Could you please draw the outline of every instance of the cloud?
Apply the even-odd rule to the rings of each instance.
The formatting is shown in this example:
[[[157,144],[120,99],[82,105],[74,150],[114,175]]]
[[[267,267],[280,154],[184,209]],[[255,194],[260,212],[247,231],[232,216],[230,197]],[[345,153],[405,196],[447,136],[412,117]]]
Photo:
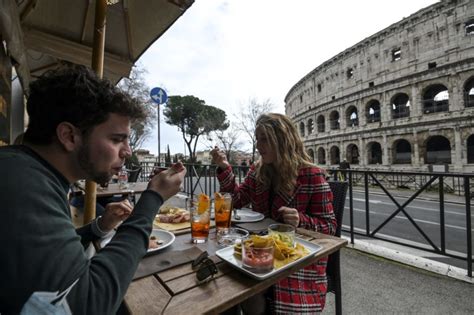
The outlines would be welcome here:
[[[275,104],[277,112],[284,112],[284,98],[293,85],[320,64],[347,48],[425,7],[436,2],[432,0],[417,0],[393,2],[368,0],[354,1],[350,0],[334,1],[300,0],[293,1],[273,0],[240,0],[236,1],[214,0],[201,0],[194,3],[184,14],[139,60],[148,70],[147,82],[150,87],[160,86],[166,89],[169,95],[193,95],[202,99],[208,104],[224,109],[230,118],[237,112],[240,105],[253,96],[261,100],[270,98]],[[176,127],[167,126],[163,121],[161,125],[162,153],[169,142],[172,153],[183,152],[183,140]],[[157,140],[154,136],[144,146],[156,153]]]

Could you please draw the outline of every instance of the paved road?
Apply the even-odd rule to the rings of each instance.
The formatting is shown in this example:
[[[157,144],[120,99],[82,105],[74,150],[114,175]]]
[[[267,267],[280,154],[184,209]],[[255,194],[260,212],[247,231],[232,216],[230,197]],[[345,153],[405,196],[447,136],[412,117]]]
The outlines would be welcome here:
[[[466,257],[467,249],[466,210],[464,204],[449,202],[445,202],[445,245],[446,251],[452,254]],[[431,242],[440,249],[441,247],[440,216],[439,203],[437,200],[433,200],[415,199],[406,207],[406,211],[416,224]],[[433,247],[420,231],[417,230],[414,225],[403,212],[399,212],[396,216],[377,232],[376,236],[383,238],[411,244],[432,249]],[[371,193],[369,198],[370,220],[370,230],[373,231],[377,228],[393,213],[397,210],[397,206],[385,194]],[[366,217],[365,194],[361,191],[355,190],[353,195],[354,219],[354,225],[355,231],[365,233],[366,229]],[[423,256],[457,266],[462,268],[466,268],[465,261],[447,257],[441,258],[434,254],[430,255],[425,253]],[[349,229],[350,220],[349,215],[349,200],[346,200],[346,206],[343,223],[345,229]],[[402,205],[408,198],[398,195],[395,199]]]

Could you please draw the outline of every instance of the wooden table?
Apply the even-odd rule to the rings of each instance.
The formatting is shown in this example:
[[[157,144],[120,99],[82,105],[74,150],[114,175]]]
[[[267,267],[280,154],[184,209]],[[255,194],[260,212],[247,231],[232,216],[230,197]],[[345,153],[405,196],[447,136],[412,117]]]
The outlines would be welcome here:
[[[233,268],[228,264],[222,261],[213,254],[218,249],[215,239],[215,233],[211,234],[209,240],[204,244],[194,245],[190,243],[190,234],[186,233],[177,236],[175,242],[169,247],[156,255],[166,255],[168,251],[185,249],[193,246],[197,246],[204,250],[207,250],[211,257],[217,264],[219,272],[214,279],[206,283],[198,285],[195,274],[190,263],[172,268],[132,282],[124,299],[125,304],[130,314],[217,314],[231,307],[264,290],[294,272],[338,250],[347,244],[347,240],[298,228],[298,236],[321,246],[322,250],[313,257],[291,267],[270,278],[260,281],[253,279]]]
[[[119,184],[109,184],[107,188],[103,188],[99,186],[97,186],[97,191],[96,196],[99,197],[104,197],[116,195],[128,195],[133,193],[137,193],[138,194],[142,192],[147,189],[148,182],[135,182],[133,183],[128,183],[128,187],[124,189],[120,189]]]

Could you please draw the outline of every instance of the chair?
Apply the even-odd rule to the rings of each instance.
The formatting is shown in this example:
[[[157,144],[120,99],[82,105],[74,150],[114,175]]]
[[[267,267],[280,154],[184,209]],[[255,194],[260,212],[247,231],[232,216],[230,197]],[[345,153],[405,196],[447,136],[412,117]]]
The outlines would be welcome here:
[[[139,175],[142,169],[142,167],[138,167],[140,168],[134,169],[129,171],[128,180],[128,182],[137,182]]]
[[[336,314],[338,315],[342,314],[342,301],[341,282],[340,259],[340,250],[328,256],[329,257],[326,271],[328,280],[328,292],[331,292],[335,294],[335,304]],[[348,186],[348,182],[344,181],[329,181],[328,183],[333,193],[333,209],[336,217],[337,225],[335,236],[340,237],[341,235],[342,222],[345,202]]]

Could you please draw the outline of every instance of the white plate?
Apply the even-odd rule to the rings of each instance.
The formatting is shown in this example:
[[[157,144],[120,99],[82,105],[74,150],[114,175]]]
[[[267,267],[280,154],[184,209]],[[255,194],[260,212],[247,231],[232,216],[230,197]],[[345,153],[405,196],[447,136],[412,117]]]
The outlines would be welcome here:
[[[160,229],[153,229],[150,236],[154,236],[163,241],[163,245],[162,243],[158,248],[150,249],[148,249],[147,254],[155,252],[163,249],[169,246],[173,243],[175,239],[175,235],[172,233],[168,231]],[[100,245],[101,247],[105,247],[111,240],[112,238],[115,234],[115,231],[105,238],[101,240]]]
[[[261,213],[253,211],[250,209],[242,208],[244,209],[239,209],[233,210],[237,213],[240,218],[240,220],[236,220],[233,212],[231,221],[235,223],[245,223],[256,222],[260,221],[264,219],[264,215]]]
[[[274,269],[271,271],[264,273],[255,273],[249,270],[245,269],[242,265],[242,261],[234,255],[234,246],[229,246],[224,248],[216,251],[216,255],[223,260],[229,263],[233,267],[245,273],[255,279],[259,280],[263,280],[272,276],[298,263],[314,256],[318,252],[322,249],[322,247],[300,238],[295,238],[296,242],[302,244],[309,252],[309,254],[278,269]]]

